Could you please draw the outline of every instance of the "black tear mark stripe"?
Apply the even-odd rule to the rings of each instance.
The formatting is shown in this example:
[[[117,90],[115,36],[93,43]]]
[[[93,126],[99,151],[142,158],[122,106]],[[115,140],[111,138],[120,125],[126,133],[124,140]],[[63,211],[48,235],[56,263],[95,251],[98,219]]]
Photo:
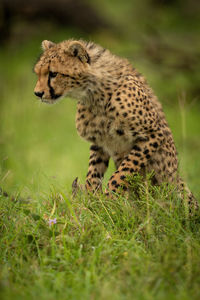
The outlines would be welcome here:
[[[50,93],[52,99],[56,99],[60,97],[62,95],[56,95],[54,90],[52,86],[51,85],[50,79],[51,81],[50,74],[48,77],[48,85]]]
[[[52,99],[54,99],[55,95],[54,89],[51,87],[50,80],[50,74],[48,77],[48,85],[50,94]]]

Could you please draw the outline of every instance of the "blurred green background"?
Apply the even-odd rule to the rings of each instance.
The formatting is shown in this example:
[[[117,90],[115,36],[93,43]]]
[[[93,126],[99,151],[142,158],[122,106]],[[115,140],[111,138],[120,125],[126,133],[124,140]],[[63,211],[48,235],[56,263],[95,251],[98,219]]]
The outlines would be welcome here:
[[[80,139],[76,132],[75,125],[76,102],[71,99],[65,99],[53,106],[41,104],[33,93],[36,80],[36,76],[32,71],[35,62],[41,51],[41,43],[44,38],[57,42],[71,38],[91,40],[102,45],[118,55],[127,57],[138,70],[143,73],[162,103],[169,123],[172,129],[179,154],[181,170],[195,193],[200,194],[199,180],[200,166],[199,154],[200,144],[199,99],[200,83],[200,2],[193,0],[142,0],[84,0],[30,1],[18,0],[14,1],[2,0],[0,4],[0,130],[0,169],[1,187],[13,193],[20,193],[28,195],[32,192],[45,192],[54,185],[60,185],[70,192],[73,179],[78,176],[83,183],[87,169],[89,144]],[[106,177],[107,179],[113,169],[112,162]]]

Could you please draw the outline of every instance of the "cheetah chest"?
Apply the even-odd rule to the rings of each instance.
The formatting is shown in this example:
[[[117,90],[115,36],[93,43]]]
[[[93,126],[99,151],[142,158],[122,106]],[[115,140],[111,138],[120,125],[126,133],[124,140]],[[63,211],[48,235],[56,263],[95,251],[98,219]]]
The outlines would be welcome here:
[[[82,138],[99,146],[103,148],[105,152],[106,152],[112,157],[118,154],[123,153],[128,153],[132,147],[133,143],[133,137],[131,133],[126,124],[122,124],[117,120],[104,114],[98,116],[91,114],[82,114],[77,113],[76,122],[76,127],[79,134]]]

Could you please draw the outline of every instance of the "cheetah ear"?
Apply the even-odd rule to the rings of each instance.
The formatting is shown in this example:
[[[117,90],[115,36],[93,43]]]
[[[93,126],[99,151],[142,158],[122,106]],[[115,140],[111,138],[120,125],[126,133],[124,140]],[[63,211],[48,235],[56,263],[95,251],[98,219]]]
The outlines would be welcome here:
[[[52,42],[47,40],[44,40],[42,43],[42,48],[44,51],[49,49],[54,46],[55,46],[55,43]]]
[[[86,50],[81,43],[77,42],[73,42],[69,47],[67,51],[71,56],[76,57],[83,63],[88,63],[89,65],[90,61],[90,58]]]

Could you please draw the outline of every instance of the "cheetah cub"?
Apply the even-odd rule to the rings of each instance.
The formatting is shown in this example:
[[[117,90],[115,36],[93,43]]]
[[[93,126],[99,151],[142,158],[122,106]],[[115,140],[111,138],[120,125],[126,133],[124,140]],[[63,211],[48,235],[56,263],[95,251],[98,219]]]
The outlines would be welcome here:
[[[138,73],[126,59],[120,58],[112,54],[107,50],[92,42],[69,40],[56,44],[45,39],[42,43],[43,52],[35,66],[34,70],[38,77],[37,83],[34,92],[40,98],[42,102],[53,103],[60,98],[67,96],[77,99],[76,127],[80,136],[91,143],[90,151],[89,166],[86,181],[86,189],[94,191],[101,189],[102,180],[110,159],[114,160],[116,168],[108,183],[107,194],[128,189],[127,176],[136,173],[143,174],[154,171],[152,183],[158,185],[162,182],[174,183],[182,194],[186,190],[189,206],[198,206],[197,202],[178,174],[177,154],[171,131],[166,121],[161,105],[142,75]]]

